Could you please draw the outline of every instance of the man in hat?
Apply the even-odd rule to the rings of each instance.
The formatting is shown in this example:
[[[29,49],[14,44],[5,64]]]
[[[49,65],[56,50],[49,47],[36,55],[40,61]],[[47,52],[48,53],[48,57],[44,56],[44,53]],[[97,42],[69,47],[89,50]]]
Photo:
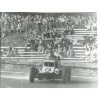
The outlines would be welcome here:
[[[47,55],[46,59],[50,60],[54,60],[55,61],[55,65],[57,68],[60,67],[60,57],[55,55],[53,51],[54,50],[50,50],[48,55]]]

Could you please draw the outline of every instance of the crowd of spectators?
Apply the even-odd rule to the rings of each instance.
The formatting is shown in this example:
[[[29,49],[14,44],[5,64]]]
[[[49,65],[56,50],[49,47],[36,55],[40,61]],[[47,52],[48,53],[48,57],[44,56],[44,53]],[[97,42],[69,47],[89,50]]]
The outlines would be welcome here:
[[[84,54],[83,54],[86,61],[91,60],[95,60],[93,59],[97,58],[97,37],[93,35],[91,36],[84,36],[85,41],[84,42],[84,48],[85,46]]]
[[[98,30],[95,28],[97,28],[96,24],[97,24],[96,20],[97,20],[95,15],[89,16],[91,15],[85,16],[87,15],[81,15],[73,16],[75,15],[68,16],[70,15],[59,14],[59,16],[48,15],[42,16],[41,14],[31,15],[26,15],[26,16],[18,14],[12,13],[3,13],[1,14],[0,23],[0,29],[2,37],[4,37],[9,34],[12,33],[16,33],[16,32],[20,34],[24,33],[28,35],[29,37],[25,46],[25,51],[30,51],[30,50],[47,53],[50,49],[54,49],[55,51],[61,55],[68,57],[72,57],[74,56],[73,47],[73,43],[75,46],[75,44],[74,40],[70,40],[67,38],[66,37],[67,34],[74,34],[74,29],[81,29],[94,30]],[[88,51],[88,47],[87,44],[89,44],[89,48],[91,47],[91,42],[93,46],[94,41],[93,43],[90,41],[93,41],[93,39],[88,42],[88,38],[85,38],[86,40],[84,44],[86,46],[86,50],[84,51]],[[63,36],[61,39],[59,39],[62,35],[60,31],[58,30],[56,30],[60,28],[66,29],[65,30]],[[12,50],[10,50],[13,48],[9,47],[10,49],[9,51],[13,51],[16,49]],[[46,38],[49,40],[45,42],[45,38]],[[13,52],[10,52],[10,54],[14,55]],[[85,56],[86,55],[89,53],[85,52]],[[31,48],[26,48],[29,47]],[[48,38],[52,38],[50,39]],[[91,50],[92,52],[92,49]]]
[[[41,36],[41,35],[45,34],[45,36],[49,33],[55,33],[55,30],[52,29],[63,28],[71,30],[76,29],[82,28],[81,29],[87,28],[88,30],[92,30],[96,29],[96,24],[97,24],[96,20],[97,20],[95,15],[87,15],[89,16],[83,15],[76,15],[78,16],[70,15],[70,16],[68,15],[60,14],[56,16],[50,15],[45,14],[45,16],[43,16],[40,14],[32,15],[28,15],[30,14],[26,15],[26,16],[14,13],[1,13],[0,24],[1,32],[2,36],[4,36],[12,32],[16,32],[23,33],[21,32],[29,33],[29,31],[35,31],[36,33],[37,34]],[[49,35],[46,37],[50,37]]]
[[[6,47],[8,48],[4,48],[4,50],[3,54],[7,57],[11,57],[18,56],[18,48],[14,48],[16,47],[13,45],[11,46]]]
[[[57,38],[52,39],[54,38],[44,39],[40,38],[42,37],[38,38],[32,39],[29,38],[26,45],[25,46],[25,50],[28,51],[32,50],[38,52],[43,52],[47,54],[49,53],[49,50],[54,50],[54,52],[56,52],[61,55],[68,57],[72,57],[73,53],[72,55],[73,47],[73,41],[70,40],[64,36],[65,37],[60,38],[60,39],[56,37]]]

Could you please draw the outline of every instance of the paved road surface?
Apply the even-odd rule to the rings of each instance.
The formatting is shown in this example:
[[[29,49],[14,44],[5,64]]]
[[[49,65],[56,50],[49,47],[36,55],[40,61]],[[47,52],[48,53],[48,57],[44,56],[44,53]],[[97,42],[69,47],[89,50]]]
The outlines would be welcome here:
[[[38,80],[36,79],[34,83],[30,83],[29,80],[29,74],[27,73],[21,73],[5,72],[1,72],[1,88],[96,88],[98,87],[98,83],[96,78],[92,78],[88,77],[88,78],[86,77],[72,76],[71,81],[70,83],[66,83],[66,84],[61,83],[61,80],[50,80],[52,81],[46,80]]]

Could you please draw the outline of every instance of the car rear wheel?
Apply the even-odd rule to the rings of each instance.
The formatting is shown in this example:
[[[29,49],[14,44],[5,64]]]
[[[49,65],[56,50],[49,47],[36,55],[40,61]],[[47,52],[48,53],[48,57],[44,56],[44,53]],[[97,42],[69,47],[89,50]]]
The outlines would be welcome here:
[[[67,72],[65,67],[63,68],[62,69],[62,82],[65,83],[67,82],[67,78],[66,75],[67,77]]]
[[[36,68],[32,67],[30,69],[30,82],[33,83],[34,82],[35,74],[35,69]]]
[[[69,66],[67,69],[67,82],[70,82],[71,78],[71,68]]]

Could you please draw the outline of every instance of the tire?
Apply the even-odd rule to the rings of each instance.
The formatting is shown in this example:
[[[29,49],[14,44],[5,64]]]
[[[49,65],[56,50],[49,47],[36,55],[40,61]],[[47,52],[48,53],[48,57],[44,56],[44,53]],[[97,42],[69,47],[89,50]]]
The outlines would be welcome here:
[[[71,68],[69,66],[67,69],[67,82],[70,82],[71,80]]]
[[[30,78],[29,76],[30,80],[30,83],[33,83],[34,82],[35,74],[35,69],[36,68],[32,67],[30,69]]]
[[[63,68],[62,69],[62,82],[65,83],[67,82],[67,78],[66,75],[67,77],[67,72],[65,67]]]

